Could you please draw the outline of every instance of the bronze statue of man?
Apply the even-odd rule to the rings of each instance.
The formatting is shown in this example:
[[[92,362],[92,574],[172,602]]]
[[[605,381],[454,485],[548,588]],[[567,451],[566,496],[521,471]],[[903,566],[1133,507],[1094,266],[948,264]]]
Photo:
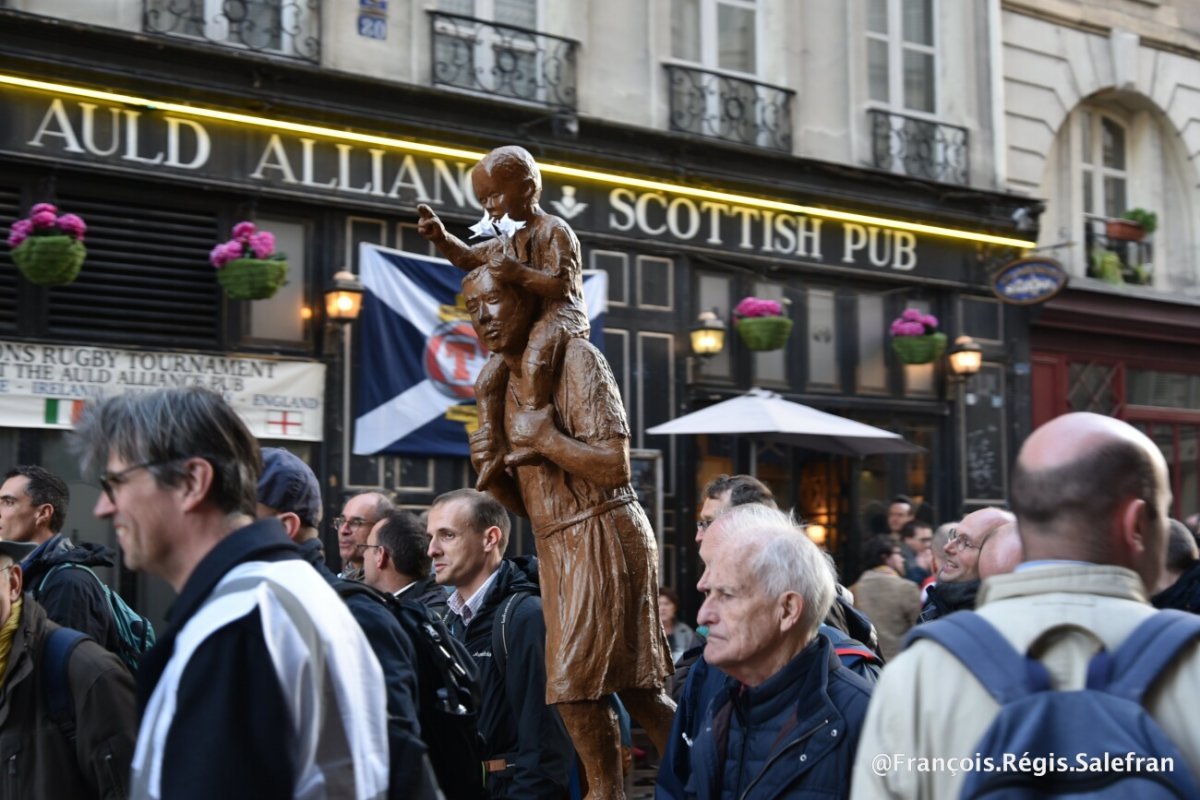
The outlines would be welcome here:
[[[627,420],[615,381],[603,355],[583,337],[567,338],[548,404],[539,408],[525,393],[533,391],[523,377],[525,348],[542,305],[539,297],[481,267],[465,276],[463,294],[479,339],[505,363],[509,372],[501,431],[487,418],[470,438],[472,459],[477,468],[494,463],[510,450],[532,451],[541,458],[509,466],[492,480],[489,491],[512,511],[530,519],[536,543],[546,628],[547,702],[557,705],[582,761],[591,799],[624,798],[617,719],[606,695],[615,693],[663,753],[675,708],[663,686],[672,669],[668,644],[657,614],[657,549],[654,536],[630,482]]]

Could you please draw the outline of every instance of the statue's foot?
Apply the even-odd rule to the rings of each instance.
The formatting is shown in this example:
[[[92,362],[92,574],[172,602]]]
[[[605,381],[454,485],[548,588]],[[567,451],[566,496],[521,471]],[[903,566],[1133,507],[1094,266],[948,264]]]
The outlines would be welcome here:
[[[527,466],[542,464],[544,460],[543,456],[538,453],[534,450],[529,448],[518,448],[508,453],[503,460],[505,465],[510,467]]]

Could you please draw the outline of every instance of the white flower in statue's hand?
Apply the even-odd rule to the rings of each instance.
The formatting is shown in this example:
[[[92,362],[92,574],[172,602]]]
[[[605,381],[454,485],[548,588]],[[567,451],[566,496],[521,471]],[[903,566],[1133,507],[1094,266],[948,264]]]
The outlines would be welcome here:
[[[485,210],[479,222],[469,227],[469,229],[472,233],[471,239],[480,238],[486,239],[493,238],[497,235],[496,230],[489,213]]]
[[[526,222],[513,220],[506,213],[499,221],[495,223],[494,228],[504,243],[510,241],[514,234],[525,226]]]

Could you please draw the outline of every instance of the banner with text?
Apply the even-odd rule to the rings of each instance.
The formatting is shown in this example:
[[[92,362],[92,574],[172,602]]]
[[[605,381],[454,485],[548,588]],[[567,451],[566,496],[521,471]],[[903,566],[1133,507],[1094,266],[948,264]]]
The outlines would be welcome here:
[[[323,440],[325,368],[323,363],[237,356],[221,353],[156,352],[90,347],[77,345],[0,341],[0,427],[71,429],[87,402],[117,395],[200,385],[218,392],[230,403],[256,437],[318,441]]]

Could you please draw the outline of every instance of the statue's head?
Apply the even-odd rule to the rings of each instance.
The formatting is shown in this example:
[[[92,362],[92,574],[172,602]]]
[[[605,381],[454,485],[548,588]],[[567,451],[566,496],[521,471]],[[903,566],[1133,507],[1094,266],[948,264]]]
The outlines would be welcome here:
[[[484,209],[494,218],[498,219],[506,215],[515,220],[526,220],[540,199],[542,187],[540,171],[531,154],[520,146],[504,146],[495,149],[481,159],[472,172],[472,182],[476,195]]]
[[[524,350],[537,305],[535,296],[505,283],[496,280],[485,266],[470,272],[463,280],[463,294],[465,303],[471,315],[472,323],[479,339],[491,351],[506,355],[520,354]]]

